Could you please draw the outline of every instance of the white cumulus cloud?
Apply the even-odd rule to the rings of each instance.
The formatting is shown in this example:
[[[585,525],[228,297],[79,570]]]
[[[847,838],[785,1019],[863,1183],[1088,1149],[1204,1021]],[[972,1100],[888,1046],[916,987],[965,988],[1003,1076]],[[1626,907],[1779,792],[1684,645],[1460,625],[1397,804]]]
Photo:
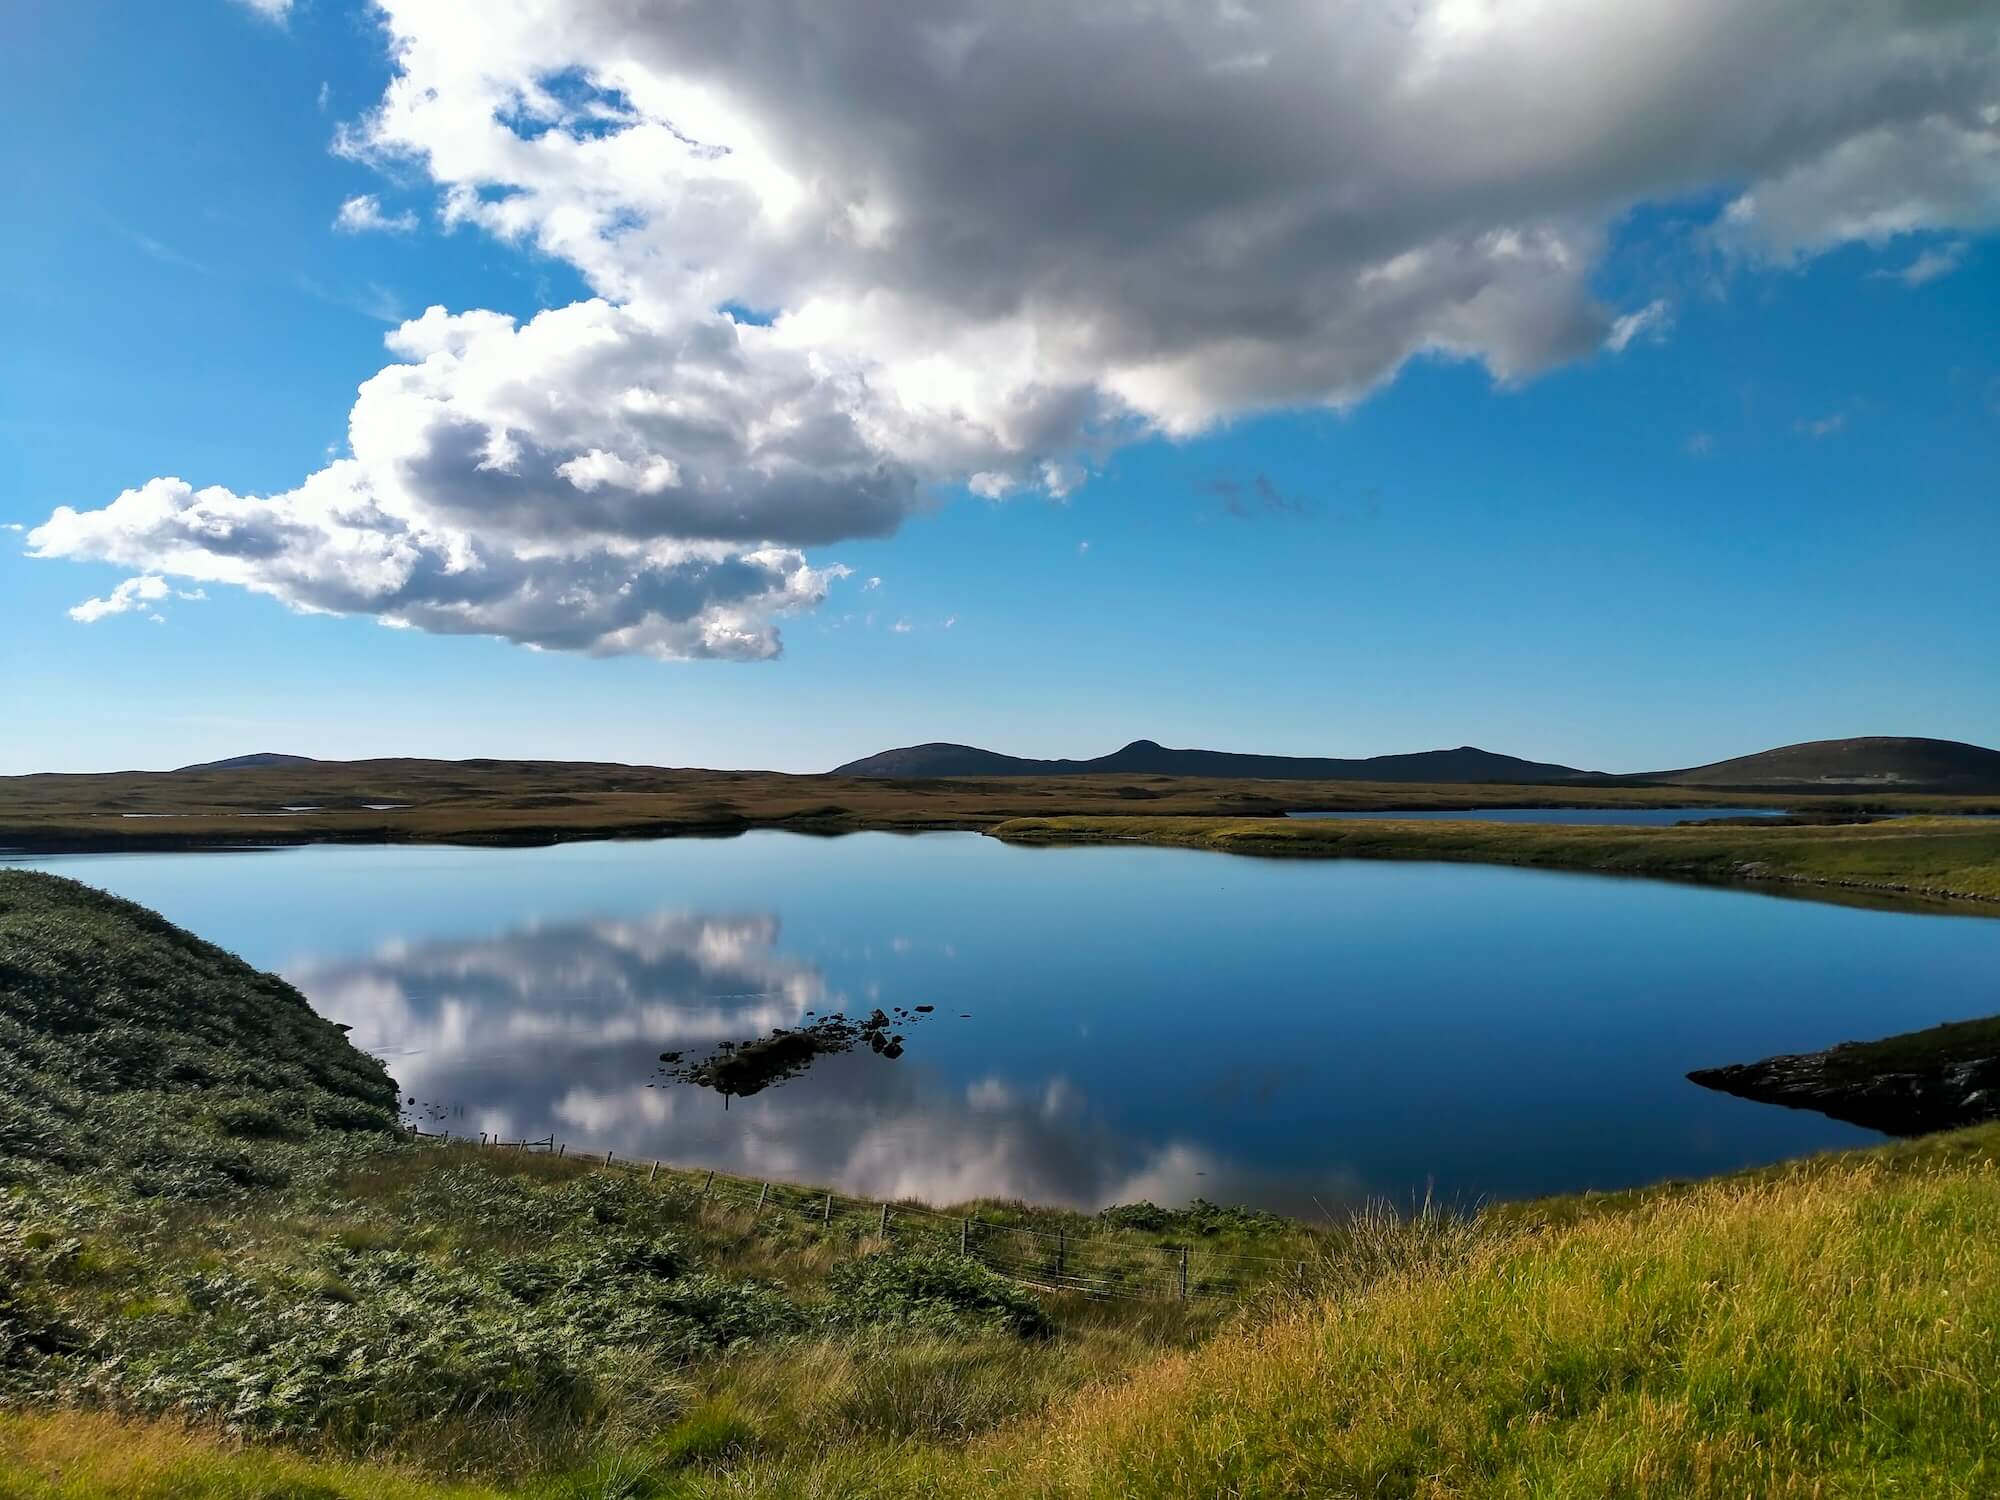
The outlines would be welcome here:
[[[1969,247],[1968,242],[1957,240],[1925,248],[1907,264],[1899,268],[1871,273],[1875,276],[1899,281],[1908,286],[1916,287],[1952,274],[1964,263]]]
[[[414,212],[407,210],[394,214],[385,214],[379,198],[372,194],[350,196],[342,202],[333,222],[336,229],[345,233],[387,232],[404,233],[414,230],[418,224]]]
[[[1665,299],[1655,299],[1644,308],[1615,318],[1605,340],[1605,347],[1614,352],[1622,352],[1633,342],[1643,336],[1656,340],[1663,338],[1671,319],[1671,306]]]
[[[1664,331],[1667,298],[1618,316],[1591,289],[1617,225],[1638,205],[1727,195],[1727,208],[1697,233],[1750,263],[1788,264],[1848,242],[1988,230],[2000,221],[2000,48],[1990,8],[1967,0],[1622,0],[1226,3],[1209,0],[948,0],[803,6],[792,0],[512,0],[506,6],[379,0],[395,73],[380,104],[340,135],[340,150],[432,184],[445,219],[568,262],[595,295],[528,320],[436,308],[390,335],[394,362],[364,385],[350,417],[351,453],[278,496],[248,496],[156,478],[97,510],[62,509],[31,536],[36,551],[258,589],[294,604],[565,649],[756,657],[778,650],[777,619],[818,603],[838,568],[805,551],[889,533],[950,484],[987,497],[1072,493],[1113,446],[1144,434],[1186,435],[1260,408],[1352,405],[1423,354],[1475,361],[1504,382]],[[366,194],[365,225],[396,225]]]
[[[149,606],[168,597],[172,591],[164,579],[149,575],[129,578],[117,585],[107,597],[89,599],[69,610],[70,618],[81,623],[91,623],[109,616],[138,611],[149,611]]]

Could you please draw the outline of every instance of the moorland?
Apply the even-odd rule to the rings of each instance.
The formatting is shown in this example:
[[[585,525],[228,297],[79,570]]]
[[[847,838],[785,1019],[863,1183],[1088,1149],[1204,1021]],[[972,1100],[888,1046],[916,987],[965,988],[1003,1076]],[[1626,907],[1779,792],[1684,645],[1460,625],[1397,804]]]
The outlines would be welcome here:
[[[1995,899],[2000,823],[1968,821],[1969,815],[2000,813],[2000,795],[1899,791],[1842,794],[1700,789],[1677,785],[1355,782],[1086,774],[912,779],[655,768],[604,762],[384,760],[235,764],[178,771],[0,777],[0,847],[40,852],[274,846],[327,842],[535,845],[586,839],[727,836],[762,827],[829,835],[866,831],[977,830],[1022,844],[1116,840],[1202,846],[1239,853],[1315,857],[1467,860],[1738,883],[1770,882],[1803,892],[1870,892],[1894,898]],[[1734,809],[1788,807],[1794,819],[1708,828],[1561,828],[1442,822],[1354,822],[1287,820],[1295,810],[1439,811],[1514,808],[1679,808],[1694,803],[1726,822]]]

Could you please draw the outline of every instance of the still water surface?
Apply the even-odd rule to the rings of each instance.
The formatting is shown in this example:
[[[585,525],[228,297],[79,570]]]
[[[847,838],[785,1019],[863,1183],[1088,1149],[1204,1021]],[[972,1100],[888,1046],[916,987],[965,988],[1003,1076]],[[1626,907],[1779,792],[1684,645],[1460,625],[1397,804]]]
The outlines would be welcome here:
[[[291,980],[388,1064],[411,1096],[450,1108],[453,1130],[558,1135],[582,1147],[938,1201],[997,1194],[1079,1205],[1205,1197],[1303,1211],[1364,1195],[1514,1196],[1706,1173],[1874,1137],[1819,1117],[1725,1098],[1683,1081],[1685,1070],[2000,1011],[2000,920],[1874,911],[1701,887],[1469,865],[1249,859],[1197,851],[1139,848],[1021,849],[967,833],[813,838],[762,831],[734,839],[575,844],[549,848],[315,847],[268,852],[44,857],[26,861],[126,895]],[[659,1051],[746,1039],[814,1012],[933,1004],[894,1062],[863,1051],[825,1059],[797,1079],[732,1103],[689,1084],[655,1086]]]

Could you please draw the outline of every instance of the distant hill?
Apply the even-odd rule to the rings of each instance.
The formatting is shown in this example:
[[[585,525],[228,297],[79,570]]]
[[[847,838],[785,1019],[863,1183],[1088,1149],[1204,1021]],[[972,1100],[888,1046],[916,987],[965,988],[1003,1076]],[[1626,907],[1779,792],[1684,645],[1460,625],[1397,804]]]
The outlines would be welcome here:
[[[1691,768],[1633,774],[1612,774],[1516,757],[1471,746],[1351,759],[1283,756],[1172,748],[1142,738],[1104,756],[1084,759],[1040,759],[1012,756],[970,745],[936,742],[888,750],[835,767],[832,775],[919,781],[967,778],[1083,775],[1164,776],[1210,779],[1316,780],[1390,783],[1660,785],[1721,790],[1850,794],[1898,791],[1945,795],[2000,796],[2000,750],[1940,739],[1876,736],[1799,743]],[[599,785],[629,790],[662,777],[681,778],[705,773],[613,764],[475,760],[456,762],[390,760],[344,763],[273,752],[260,752],[182,767],[168,775],[225,771],[336,771],[366,768],[389,783],[439,774],[519,772],[561,784],[556,789],[576,793]],[[317,801],[303,784],[277,800]],[[406,800],[385,790],[382,800]]]
[[[1310,758],[1168,748],[1150,740],[1137,740],[1106,756],[1082,760],[1044,760],[1013,757],[967,745],[935,743],[889,750],[837,767],[832,774],[905,779],[1092,774],[1153,775],[1284,780],[1350,780],[1446,783],[1539,783],[1594,779],[1600,774],[1551,763],[1535,762],[1472,747],[1353,759]]]
[[[1679,785],[1728,789],[1818,791],[1919,791],[1976,795],[2000,792],[2000,751],[1961,742],[1924,738],[1873,736],[1799,743],[1689,769],[1656,773],[1631,779]]]
[[[317,764],[315,758],[270,752],[259,752],[203,763],[198,763],[177,768],[173,774],[222,770],[259,769]]]

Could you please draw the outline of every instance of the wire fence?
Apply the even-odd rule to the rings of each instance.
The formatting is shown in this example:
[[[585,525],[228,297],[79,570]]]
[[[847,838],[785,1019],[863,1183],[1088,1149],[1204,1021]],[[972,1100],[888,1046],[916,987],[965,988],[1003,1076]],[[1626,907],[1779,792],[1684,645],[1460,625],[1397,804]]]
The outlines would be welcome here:
[[[574,1153],[553,1137],[508,1142],[483,1135],[405,1129],[415,1139],[553,1156],[690,1191],[699,1203],[749,1212],[753,1219],[783,1220],[866,1238],[949,1247],[994,1272],[1034,1289],[1102,1298],[1234,1299],[1267,1286],[1306,1282],[1308,1261],[1214,1250],[1187,1243],[1150,1243],[1119,1233],[1036,1229],[969,1214],[951,1214],[918,1205],[861,1198],[784,1183],[672,1167],[660,1161],[618,1159],[610,1150],[601,1155]]]

